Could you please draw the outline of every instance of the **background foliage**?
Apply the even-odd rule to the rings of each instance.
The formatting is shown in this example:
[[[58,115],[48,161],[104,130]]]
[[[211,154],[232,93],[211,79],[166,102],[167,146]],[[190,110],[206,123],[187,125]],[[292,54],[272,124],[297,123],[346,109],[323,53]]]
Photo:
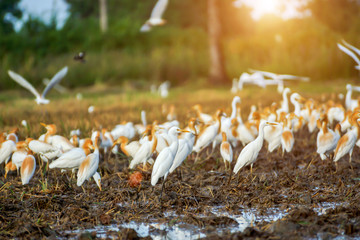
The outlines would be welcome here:
[[[151,83],[157,83],[166,80],[179,85],[207,80],[208,71],[207,0],[171,0],[164,16],[167,21],[167,26],[159,27],[148,33],[139,33],[140,27],[149,16],[156,0],[146,1],[124,0],[108,0],[109,31],[102,35],[99,29],[98,11],[98,0],[66,0],[70,5],[70,16],[62,29],[57,29],[55,19],[49,25],[37,18],[31,17],[18,32],[14,31],[11,22],[4,18],[6,13],[10,13],[15,17],[21,17],[21,11],[17,6],[18,0],[1,0],[0,5],[0,90],[18,87],[7,75],[8,68],[18,72],[37,86],[41,85],[42,78],[50,77],[65,64],[71,68],[63,84],[69,87],[80,87],[96,83],[115,84],[129,83],[137,87],[146,87]],[[302,11],[310,10],[312,14],[305,18],[285,20],[271,15],[264,16],[258,22],[252,19],[248,7],[234,8],[231,0],[222,0],[220,9],[223,32],[223,44],[225,55],[227,72],[230,77],[236,77],[250,68],[309,76],[315,81],[321,81],[338,78],[357,78],[358,74],[354,67],[354,61],[338,49],[336,43],[343,39],[356,46],[360,46],[360,29],[359,4],[354,0],[310,0],[308,5]],[[73,56],[79,51],[86,51],[88,61],[84,64],[74,61]]]

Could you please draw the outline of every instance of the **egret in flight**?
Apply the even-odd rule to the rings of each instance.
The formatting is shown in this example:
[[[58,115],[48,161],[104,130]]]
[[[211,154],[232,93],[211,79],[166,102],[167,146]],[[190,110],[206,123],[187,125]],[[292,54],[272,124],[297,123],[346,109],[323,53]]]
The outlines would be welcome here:
[[[45,98],[46,94],[57,84],[64,78],[67,73],[68,69],[67,65],[57,73],[53,77],[50,82],[45,88],[41,95],[39,93],[30,83],[21,76],[18,74],[10,70],[8,72],[9,76],[16,82],[23,87],[30,91],[36,97],[35,101],[36,101],[38,105],[43,104],[47,104],[51,101]]]
[[[140,32],[148,32],[155,26],[160,26],[165,24],[166,22],[166,20],[162,19],[162,16],[168,4],[168,0],[158,0],[155,6],[152,11],[150,18],[142,26],[140,30]]]

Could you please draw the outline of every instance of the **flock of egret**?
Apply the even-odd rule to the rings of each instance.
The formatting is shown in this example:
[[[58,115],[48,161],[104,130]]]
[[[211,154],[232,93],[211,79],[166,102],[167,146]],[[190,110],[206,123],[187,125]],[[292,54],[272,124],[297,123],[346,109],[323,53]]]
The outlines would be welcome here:
[[[0,164],[5,163],[5,178],[9,171],[20,171],[22,183],[27,185],[35,172],[37,158],[40,163],[46,162],[50,169],[57,169],[77,171],[77,185],[80,186],[92,177],[101,190],[101,178],[98,171],[99,161],[106,161],[109,154],[117,154],[121,152],[131,159],[129,168],[133,169],[137,167],[147,169],[149,164],[152,164],[151,184],[155,185],[161,177],[164,177],[163,185],[168,175],[178,168],[192,152],[196,153],[195,163],[200,153],[207,147],[212,148],[210,155],[218,148],[225,164],[225,168],[231,169],[233,158],[236,157],[236,162],[232,170],[235,175],[244,167],[250,165],[251,171],[264,142],[267,142],[267,151],[272,152],[279,148],[283,154],[291,152],[296,142],[294,133],[305,126],[313,133],[318,126],[317,141],[317,152],[322,160],[330,158],[336,163],[339,159],[348,154],[351,163],[351,156],[355,145],[359,145],[360,128],[359,124],[360,116],[359,102],[351,98],[353,86],[348,85],[344,106],[331,100],[327,102],[318,102],[312,99],[305,99],[297,93],[292,93],[288,87],[283,90],[281,103],[274,103],[262,109],[253,106],[245,122],[242,117],[240,109],[241,99],[236,95],[231,103],[232,111],[228,117],[220,108],[213,114],[203,113],[201,105],[194,105],[192,109],[194,114],[188,121],[185,128],[180,129],[181,124],[176,118],[174,106],[167,122],[147,124],[145,111],[141,113],[142,123],[137,124],[130,122],[123,124],[117,125],[110,131],[103,129],[94,132],[87,138],[80,139],[80,132],[73,130],[69,139],[57,134],[57,129],[55,125],[41,123],[47,131],[37,139],[27,138],[19,142],[16,129],[8,133],[3,133],[0,137]],[[54,76],[52,82],[56,83],[66,73],[67,67]],[[29,88],[24,79],[9,71],[10,76]],[[36,94],[38,103],[45,103],[46,90],[42,95]],[[233,148],[244,146],[238,156],[234,155]],[[294,110],[290,111],[289,98]]]

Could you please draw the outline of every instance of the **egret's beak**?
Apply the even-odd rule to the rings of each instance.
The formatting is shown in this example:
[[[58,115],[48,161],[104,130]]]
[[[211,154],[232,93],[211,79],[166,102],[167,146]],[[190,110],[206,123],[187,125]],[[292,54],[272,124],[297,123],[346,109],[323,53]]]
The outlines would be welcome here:
[[[179,132],[189,132],[191,131],[180,129]]]
[[[5,171],[4,179],[5,178],[6,179],[7,178],[8,170],[7,168]]]
[[[44,123],[39,123],[46,128],[48,126]]]
[[[101,180],[98,180],[98,186],[100,190],[101,191],[102,191],[101,182]]]
[[[269,125],[275,126],[280,124],[279,123],[271,122],[265,122]]]
[[[306,99],[300,96],[299,100],[297,100],[301,103],[305,103],[306,101]]]

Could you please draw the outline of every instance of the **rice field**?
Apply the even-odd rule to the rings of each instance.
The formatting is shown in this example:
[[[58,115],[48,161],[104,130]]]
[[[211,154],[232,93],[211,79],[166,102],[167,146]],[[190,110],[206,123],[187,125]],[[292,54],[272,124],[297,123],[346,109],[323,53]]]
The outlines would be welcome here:
[[[15,170],[4,179],[4,167],[0,167],[0,238],[41,238],[48,237],[62,239],[72,238],[101,239],[113,238],[130,239],[140,237],[160,239],[171,238],[177,239],[218,238],[226,239],[243,238],[315,238],[326,239],[340,237],[345,239],[360,238],[360,175],[359,147],[355,147],[351,167],[347,156],[340,160],[337,169],[330,159],[322,161],[316,152],[317,129],[311,134],[305,125],[298,132],[294,133],[295,143],[291,152],[282,154],[281,149],[269,153],[265,142],[250,174],[249,166],[241,169],[238,174],[230,176],[230,171],[226,170],[218,146],[210,157],[211,147],[204,149],[199,155],[199,159],[195,162],[196,154],[192,153],[178,170],[168,176],[163,194],[160,200],[161,184],[150,185],[152,165],[148,164],[146,168],[129,169],[130,159],[121,153],[105,155],[102,151],[98,171],[101,176],[102,192],[93,180],[86,181],[81,188],[76,185],[76,174],[48,168],[37,159],[37,166],[34,176],[27,185],[23,185]],[[93,130],[113,129],[116,125],[131,121],[135,124],[141,123],[140,112],[145,110],[148,123],[166,121],[166,115],[171,105],[175,105],[175,112],[181,128],[185,127],[189,119],[196,116],[191,107],[200,103],[204,113],[213,114],[220,108],[229,116],[233,97],[228,88],[205,89],[186,86],[171,89],[169,97],[164,99],[154,93],[119,87],[96,86],[92,88],[81,89],[82,99],[76,99],[77,89],[64,95],[51,93],[50,104],[38,106],[26,91],[4,92],[0,98],[0,126],[3,132],[9,132],[15,127],[19,128],[18,139],[23,140],[28,137],[37,138],[47,130],[39,123],[53,124],[57,125],[57,134],[70,138],[70,130],[81,129],[80,138],[90,137]],[[312,98],[321,103],[331,99],[344,105],[344,101],[338,98],[339,93],[345,94],[345,84],[341,81],[326,83],[303,83],[290,86],[291,90],[308,99]],[[272,86],[265,89],[249,86],[237,94],[241,99],[241,117],[246,120],[252,104],[262,109],[283,98]],[[134,172],[141,172],[141,182],[134,186],[129,180]],[[240,143],[235,149],[231,170],[243,147]],[[87,112],[90,106],[95,107],[92,113]],[[21,125],[22,120],[26,120],[27,128]],[[290,111],[295,110],[290,103]]]

